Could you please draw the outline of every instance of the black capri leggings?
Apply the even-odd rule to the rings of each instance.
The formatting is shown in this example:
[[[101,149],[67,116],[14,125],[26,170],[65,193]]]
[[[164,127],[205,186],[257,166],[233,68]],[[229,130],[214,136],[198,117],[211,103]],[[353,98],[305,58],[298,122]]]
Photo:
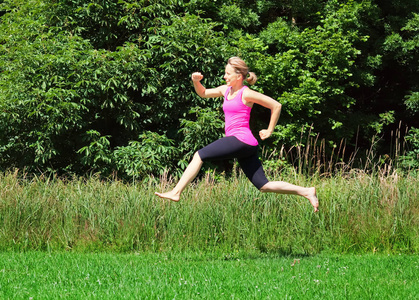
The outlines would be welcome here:
[[[260,190],[269,181],[266,177],[261,163],[258,157],[258,146],[252,146],[242,142],[233,136],[228,136],[220,139],[197,151],[202,161],[223,160],[237,158],[241,168],[252,183]]]

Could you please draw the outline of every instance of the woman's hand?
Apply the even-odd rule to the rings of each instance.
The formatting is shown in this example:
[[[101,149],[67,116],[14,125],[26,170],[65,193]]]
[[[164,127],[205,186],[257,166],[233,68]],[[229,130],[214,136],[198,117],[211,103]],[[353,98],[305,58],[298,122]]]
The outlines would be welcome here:
[[[202,80],[203,79],[203,75],[199,72],[194,72],[191,76],[193,82],[198,82]]]
[[[272,133],[272,132],[266,129],[262,130],[259,133],[260,138],[263,140],[264,140],[270,137]]]
[[[200,97],[206,98],[210,98],[221,97],[223,96],[225,92],[226,86],[218,86],[220,87],[206,89],[200,82],[204,77],[200,72],[193,72],[191,76],[192,82],[193,80],[193,85],[196,92]]]

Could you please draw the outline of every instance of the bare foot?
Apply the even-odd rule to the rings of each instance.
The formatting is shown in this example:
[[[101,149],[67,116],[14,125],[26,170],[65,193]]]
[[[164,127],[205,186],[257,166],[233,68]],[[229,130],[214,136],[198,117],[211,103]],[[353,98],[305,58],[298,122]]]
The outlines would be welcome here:
[[[319,208],[319,202],[316,194],[316,190],[315,187],[311,187],[310,190],[309,194],[306,196],[305,197],[309,200],[311,204],[314,208],[314,212],[315,212],[319,211],[318,206]]]
[[[159,196],[161,198],[168,199],[176,202],[179,201],[180,197],[180,195],[172,191],[168,191],[170,192],[162,193],[155,192],[155,195]]]

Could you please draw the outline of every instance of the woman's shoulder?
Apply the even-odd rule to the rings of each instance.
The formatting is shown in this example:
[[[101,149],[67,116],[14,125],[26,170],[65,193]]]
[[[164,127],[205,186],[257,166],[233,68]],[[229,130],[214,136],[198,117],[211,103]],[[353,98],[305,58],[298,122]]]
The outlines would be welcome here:
[[[261,94],[253,90],[247,86],[244,86],[243,91],[243,97],[247,97],[251,98],[259,94]]]
[[[226,85],[222,85],[216,88],[224,95],[228,89],[229,87]]]

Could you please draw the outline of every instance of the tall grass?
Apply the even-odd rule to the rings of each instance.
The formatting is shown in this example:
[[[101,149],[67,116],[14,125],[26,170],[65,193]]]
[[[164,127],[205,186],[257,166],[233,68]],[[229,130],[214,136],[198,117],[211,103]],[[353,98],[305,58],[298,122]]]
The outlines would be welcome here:
[[[179,204],[156,198],[153,192],[168,190],[174,183],[173,179],[166,176],[141,182],[126,183],[115,178],[107,180],[94,176],[87,178],[64,178],[53,175],[49,176],[27,177],[23,171],[0,173],[0,250],[63,250],[82,251],[109,250],[122,252],[137,251],[216,251],[233,254],[237,251],[250,251],[303,254],[326,252],[344,253],[357,252],[413,253],[419,251],[419,172],[399,171],[397,158],[402,155],[404,144],[400,142],[400,128],[394,135],[393,158],[376,155],[374,151],[378,138],[373,138],[370,149],[363,153],[356,149],[348,156],[344,140],[330,153],[326,153],[325,141],[309,134],[305,141],[287,151],[283,148],[276,152],[265,154],[266,169],[271,180],[281,180],[303,186],[316,186],[320,203],[320,213],[314,214],[311,206],[306,199],[290,195],[260,194],[237,169],[229,178],[208,173],[186,189]],[[285,161],[293,162],[293,167],[286,166]]]
[[[305,198],[289,195],[261,194],[240,174],[228,179],[222,177],[216,183],[209,174],[186,189],[179,203],[168,202],[154,196],[154,192],[168,189],[174,183],[167,178],[151,179],[145,182],[125,183],[118,180],[103,180],[98,177],[82,178],[61,178],[54,176],[43,176],[28,178],[17,171],[0,174],[0,250],[33,250],[116,251],[120,252],[143,251],[186,251],[234,253],[238,251],[258,251],[291,254],[311,254],[323,252],[346,253],[382,252],[387,253],[413,253],[419,250],[419,178],[417,174],[400,175],[395,171],[369,173],[354,169],[339,176],[306,176],[293,171],[271,174],[271,179],[283,180],[303,186],[316,186],[321,205],[319,213],[313,214],[311,206]]]
[[[282,147],[277,150],[271,152],[262,150],[262,155],[265,160],[265,167],[274,172],[277,170],[290,165],[300,173],[311,174],[317,174],[323,176],[330,176],[335,175],[339,176],[343,173],[348,173],[355,169],[359,169],[365,172],[388,172],[395,169],[408,171],[404,162],[407,150],[409,146],[404,137],[409,131],[408,127],[403,128],[401,121],[398,128],[391,132],[390,142],[385,141],[377,135],[372,137],[370,143],[369,147],[362,150],[358,147],[358,138],[356,138],[355,145],[348,146],[346,140],[342,139],[338,144],[331,146],[325,139],[321,139],[319,134],[313,136],[310,129],[306,137],[303,134],[305,131],[303,126],[299,142],[294,146],[289,148]],[[387,149],[387,153],[378,154],[376,148]],[[384,142],[389,145],[383,146]]]

